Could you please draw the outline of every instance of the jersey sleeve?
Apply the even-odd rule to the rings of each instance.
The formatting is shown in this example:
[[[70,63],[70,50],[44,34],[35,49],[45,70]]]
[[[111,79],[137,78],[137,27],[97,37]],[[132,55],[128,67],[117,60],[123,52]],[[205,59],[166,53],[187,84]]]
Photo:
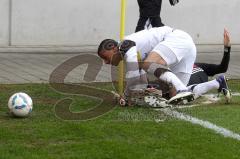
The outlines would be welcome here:
[[[135,45],[134,47],[130,48],[127,52],[124,57],[126,64],[126,73],[125,77],[126,81],[125,95],[129,97],[130,87],[133,87],[138,84],[140,79],[141,79],[141,69],[140,71],[138,62],[137,53],[137,49]]]
[[[120,52],[123,56],[126,64],[126,73],[125,77],[126,81],[126,87],[124,93],[127,96],[129,96],[130,87],[135,87],[133,86],[144,82],[145,82],[145,80],[146,72],[142,70],[139,68],[138,57],[137,48],[135,42],[128,40],[124,40],[120,46]]]
[[[119,48],[120,52],[124,58],[124,59],[126,63],[126,78],[130,78],[139,76],[139,68],[138,59],[136,43],[133,41],[129,40],[125,40],[122,42],[121,43]]]

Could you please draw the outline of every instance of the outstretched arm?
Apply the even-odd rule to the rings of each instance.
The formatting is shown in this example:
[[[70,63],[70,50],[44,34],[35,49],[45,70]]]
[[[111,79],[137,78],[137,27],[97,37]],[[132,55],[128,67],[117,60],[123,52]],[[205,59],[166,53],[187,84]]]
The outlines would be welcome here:
[[[219,73],[222,73],[227,71],[230,59],[230,53],[231,49],[230,38],[229,32],[224,28],[224,54],[221,62],[219,66],[220,67],[220,71],[222,71]]]
[[[197,66],[202,68],[206,73],[209,76],[213,76],[217,74],[226,72],[227,71],[230,59],[230,53],[231,49],[230,38],[229,32],[225,29],[224,30],[224,52],[223,57],[221,63],[217,65],[217,64],[198,63],[196,63]]]

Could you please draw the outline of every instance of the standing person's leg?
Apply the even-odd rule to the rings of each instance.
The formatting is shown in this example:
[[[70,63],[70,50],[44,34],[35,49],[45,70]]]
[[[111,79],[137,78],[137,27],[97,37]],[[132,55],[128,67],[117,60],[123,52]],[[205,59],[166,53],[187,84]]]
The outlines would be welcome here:
[[[145,25],[147,20],[148,20],[148,17],[139,17],[139,18],[135,31],[136,32],[143,30],[144,30]]]
[[[161,17],[159,16],[155,16],[157,17],[151,17],[150,19],[152,27],[160,27],[164,26],[164,25],[161,20]]]

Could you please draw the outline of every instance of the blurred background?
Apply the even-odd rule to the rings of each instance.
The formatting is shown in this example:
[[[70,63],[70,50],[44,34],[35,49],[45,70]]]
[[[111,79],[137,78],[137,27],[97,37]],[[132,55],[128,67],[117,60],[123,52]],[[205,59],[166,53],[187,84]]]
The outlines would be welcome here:
[[[96,0],[36,0],[0,0],[0,46],[4,47],[13,46],[39,46],[76,46],[97,45],[100,40],[107,37],[119,39],[120,21],[120,0],[106,0],[102,1]],[[176,6],[171,6],[168,0],[163,0],[161,15],[163,24],[184,30],[192,36],[196,44],[222,44],[222,38],[223,28],[226,27],[231,34],[233,44],[240,44],[240,22],[239,18],[240,0],[234,0],[229,1],[221,0],[203,0],[199,1],[185,0],[181,0]],[[126,0],[126,29],[125,34],[134,33],[139,14],[137,0]]]

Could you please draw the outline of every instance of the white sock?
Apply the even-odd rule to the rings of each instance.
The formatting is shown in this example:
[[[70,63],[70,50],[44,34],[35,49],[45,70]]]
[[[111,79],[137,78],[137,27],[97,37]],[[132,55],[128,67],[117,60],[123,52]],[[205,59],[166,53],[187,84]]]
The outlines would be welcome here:
[[[204,94],[213,89],[218,89],[219,87],[220,86],[218,81],[214,80],[211,81],[207,82],[206,82],[199,84],[198,84],[194,87],[193,92],[195,94],[196,98]],[[193,87],[191,86],[193,85],[189,86],[187,87],[189,88]]]
[[[174,84],[173,85],[176,89],[177,91],[182,90],[187,90],[187,88],[176,75],[171,72],[166,72],[162,74],[159,78],[160,79],[167,82],[168,83]]]

